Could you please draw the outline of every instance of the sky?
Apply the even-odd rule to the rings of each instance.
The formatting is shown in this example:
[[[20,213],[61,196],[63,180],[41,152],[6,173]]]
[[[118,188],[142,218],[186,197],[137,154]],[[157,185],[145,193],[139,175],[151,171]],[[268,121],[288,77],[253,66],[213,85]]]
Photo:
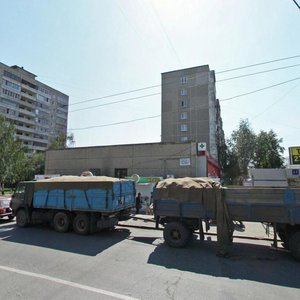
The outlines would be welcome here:
[[[18,65],[37,75],[36,79],[68,95],[69,105],[68,134],[74,134],[75,147],[156,142],[161,141],[161,73],[191,67],[206,65],[216,72],[216,93],[220,103],[225,137],[229,138],[232,132],[238,128],[240,120],[247,119],[255,133],[272,130],[283,140],[282,145],[288,154],[288,147],[300,146],[300,8],[291,0],[94,0],[0,0],[0,62],[9,65]]]

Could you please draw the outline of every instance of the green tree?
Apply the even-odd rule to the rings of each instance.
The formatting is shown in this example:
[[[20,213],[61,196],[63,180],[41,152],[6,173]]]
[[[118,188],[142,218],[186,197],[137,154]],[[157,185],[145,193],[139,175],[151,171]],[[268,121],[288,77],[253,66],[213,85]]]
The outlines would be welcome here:
[[[44,174],[45,166],[45,152],[37,152],[39,153],[35,153],[30,156],[27,157],[25,169],[23,175],[23,179],[26,180],[33,180],[35,175],[38,174]]]
[[[48,150],[56,150],[68,148],[69,146],[73,146],[75,142],[74,140],[74,136],[72,133],[68,135],[61,133],[55,138],[49,147]]]
[[[241,176],[245,178],[248,174],[248,168],[251,162],[253,162],[255,149],[256,136],[254,132],[251,128],[250,124],[248,120],[241,120],[239,124],[239,129],[233,132],[230,139],[231,143],[231,150],[236,156]]]
[[[272,129],[268,132],[264,131],[260,131],[256,138],[255,155],[253,164],[255,168],[279,168],[283,167],[284,163],[284,159],[282,155],[283,155],[285,148],[279,145],[282,143],[282,139],[278,139],[276,134]]]
[[[21,144],[21,142],[17,141],[15,137],[15,130],[14,126],[10,123],[2,116],[0,116],[0,188],[4,188],[4,183],[9,181],[14,182],[19,178],[23,168],[26,156],[25,155],[25,148]]]
[[[221,165],[222,167],[223,180],[229,184],[237,184],[244,178],[248,176],[248,171],[250,166],[257,168],[278,168],[283,167],[284,159],[282,155],[284,151],[284,147],[281,147],[282,139],[279,139],[273,130],[268,131],[270,132],[261,131],[257,136],[253,131],[248,120],[240,120],[239,128],[232,133],[230,139],[227,140],[225,150],[222,157],[223,161]]]
[[[237,180],[241,174],[239,166],[238,161],[237,153],[233,150],[234,148],[230,140],[229,139],[224,147],[223,146],[222,152],[222,156],[221,158],[222,162],[221,166],[223,183],[232,185],[233,184],[237,184]]]

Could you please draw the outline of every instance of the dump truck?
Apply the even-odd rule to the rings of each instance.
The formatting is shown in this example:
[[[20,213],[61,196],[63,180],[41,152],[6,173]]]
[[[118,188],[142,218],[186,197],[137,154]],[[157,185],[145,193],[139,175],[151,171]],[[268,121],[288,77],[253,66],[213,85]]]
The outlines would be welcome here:
[[[73,229],[75,233],[84,235],[95,231],[114,227],[122,216],[130,211],[135,204],[135,186],[133,181],[128,180],[102,176],[62,176],[53,178],[35,181],[20,182],[17,187],[15,192],[12,197],[11,205],[13,212],[16,217],[16,224],[20,227],[25,227],[31,224],[36,224],[47,223],[53,226],[56,231],[61,232],[66,232]]]
[[[200,239],[204,241],[204,227],[208,231],[212,222],[216,223],[217,231],[218,251],[217,255],[226,256],[229,252],[229,247],[232,242],[232,238],[234,229],[234,221],[262,222],[274,227],[274,240],[273,245],[277,247],[277,234],[282,241],[285,248],[290,250],[291,254],[296,260],[300,260],[300,188],[224,188],[218,183],[208,178],[185,178],[169,178],[158,183],[154,192],[154,214],[157,228],[161,223],[164,227],[163,235],[166,243],[172,247],[185,247],[189,241],[193,233],[199,233]]]

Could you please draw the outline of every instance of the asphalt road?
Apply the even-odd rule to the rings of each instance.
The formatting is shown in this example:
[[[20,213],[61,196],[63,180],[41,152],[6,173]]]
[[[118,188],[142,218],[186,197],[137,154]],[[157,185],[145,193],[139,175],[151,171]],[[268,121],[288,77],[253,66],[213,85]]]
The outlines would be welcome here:
[[[194,240],[186,249],[176,249],[167,247],[163,242],[162,231],[153,229],[153,223],[133,218],[112,232],[102,232],[87,236],[79,236],[73,233],[60,234],[47,227],[38,226],[21,229],[16,227],[15,222],[0,220],[0,299],[190,299],[296,299],[300,299],[300,263],[295,261],[285,250],[272,250],[261,225],[246,224],[246,232],[238,233],[243,237],[249,232],[261,240],[253,239],[235,238],[230,257],[226,259],[216,256],[216,239],[215,235],[207,236],[205,241]],[[142,230],[136,226],[143,226]]]

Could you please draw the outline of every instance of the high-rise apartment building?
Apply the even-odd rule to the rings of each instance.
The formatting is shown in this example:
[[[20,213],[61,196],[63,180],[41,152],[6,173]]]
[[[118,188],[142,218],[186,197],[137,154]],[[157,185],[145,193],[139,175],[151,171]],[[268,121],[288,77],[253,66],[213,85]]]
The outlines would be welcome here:
[[[22,143],[28,147],[28,152],[45,151],[51,143],[58,135],[67,133],[68,104],[69,100],[68,96],[36,80],[36,75],[32,74],[21,67],[15,66],[10,66],[0,63],[0,114],[4,116],[14,124],[16,129],[16,136]]]
[[[218,147],[224,138],[219,102],[216,98],[215,81],[215,73],[209,69],[208,65],[195,67],[162,73],[162,115],[161,119],[162,125],[162,134],[161,138],[162,142],[174,143],[189,142],[205,142],[207,146],[207,150],[214,159],[218,161]]]

